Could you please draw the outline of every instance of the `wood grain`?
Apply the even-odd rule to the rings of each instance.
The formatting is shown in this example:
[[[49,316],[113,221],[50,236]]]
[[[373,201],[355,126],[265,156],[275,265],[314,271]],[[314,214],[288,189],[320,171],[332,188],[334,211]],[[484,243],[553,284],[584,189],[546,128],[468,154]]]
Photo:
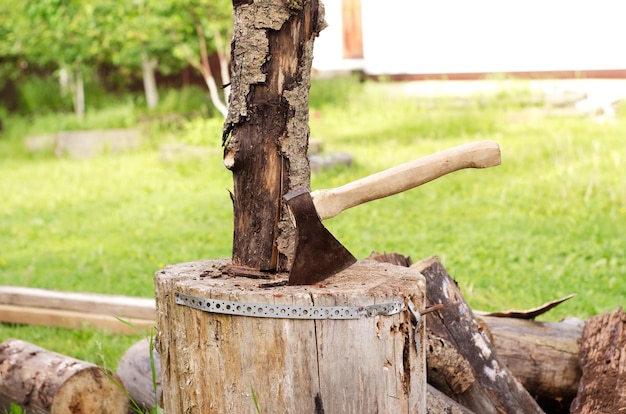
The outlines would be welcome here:
[[[110,315],[93,314],[74,311],[23,306],[5,305],[0,305],[0,322],[41,326],[58,327],[68,329],[81,330],[87,328],[95,329],[113,333],[124,334],[135,334],[146,333],[155,326],[155,319],[117,318]]]
[[[0,344],[0,409],[9,410],[12,402],[21,406],[26,412],[35,414],[50,413],[54,414],[87,413],[118,414],[128,411],[128,400],[125,395],[119,378],[112,373],[108,373],[96,365],[47,350],[17,339],[9,339]]]
[[[408,310],[394,315],[348,320],[317,320],[281,319],[235,316],[205,312],[174,303],[174,291],[206,298],[261,304],[323,306],[364,306],[411,299],[419,309],[423,308],[425,288],[423,277],[413,270],[371,261],[363,261],[315,286],[282,286],[261,289],[259,280],[225,275],[208,279],[199,277],[208,268],[214,269],[228,264],[222,261],[202,261],[167,267],[155,275],[157,298],[158,328],[158,350],[161,357],[165,412],[254,412],[252,389],[263,412],[361,412],[404,413],[425,412],[426,396],[425,357],[423,346],[416,347],[412,322]],[[423,330],[419,330],[417,341],[423,343]]]

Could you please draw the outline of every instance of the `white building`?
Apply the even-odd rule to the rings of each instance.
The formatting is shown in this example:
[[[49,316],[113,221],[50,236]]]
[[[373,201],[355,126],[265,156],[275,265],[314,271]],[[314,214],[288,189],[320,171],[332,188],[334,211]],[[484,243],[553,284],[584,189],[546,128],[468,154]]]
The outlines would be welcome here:
[[[626,3],[615,0],[405,0],[325,0],[326,20],[329,25],[316,40],[313,65],[316,71],[361,70],[368,75],[384,75],[401,79],[475,79],[491,73],[504,73],[525,76],[554,77],[593,77],[626,78]]]

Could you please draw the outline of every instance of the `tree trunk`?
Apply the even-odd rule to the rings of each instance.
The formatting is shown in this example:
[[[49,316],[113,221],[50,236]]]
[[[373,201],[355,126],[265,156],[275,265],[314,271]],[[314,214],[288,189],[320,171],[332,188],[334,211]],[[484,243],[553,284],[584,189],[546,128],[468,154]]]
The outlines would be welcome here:
[[[434,257],[422,261],[412,266],[426,277],[428,305],[443,304],[443,309],[427,316],[427,365],[429,382],[450,397],[471,410],[481,414],[496,413],[539,413],[543,412],[537,404],[497,355],[486,333],[463,298],[459,289],[438,260]]]
[[[70,85],[70,74],[66,64],[62,64],[59,70],[59,82],[61,97],[66,97],[71,88]]]
[[[580,363],[582,368],[582,376],[577,395],[572,405],[571,413],[598,414],[621,413],[626,412],[626,314],[618,307],[614,312],[590,318],[584,328],[581,343]]]
[[[584,322],[580,320],[568,320],[556,323],[550,322],[541,322],[503,317],[479,316],[478,318],[496,349],[500,359],[536,400],[547,413],[568,412],[570,405],[577,392],[581,371],[578,363],[579,349],[578,342],[582,336]],[[135,401],[149,410],[154,406],[156,399],[152,380],[149,341],[145,338],[132,346],[124,355],[118,367],[117,373],[127,387],[129,393]],[[447,397],[442,399],[440,392],[428,386],[428,412],[436,413],[445,412],[451,413],[464,412],[462,406]],[[154,350],[156,376],[160,378],[160,365],[157,352]],[[157,393],[161,401],[161,388],[159,382]]]
[[[194,63],[194,59],[189,59],[189,62],[197,67],[201,73],[209,90],[211,101],[222,116],[227,117],[228,111],[227,105],[224,102],[221,97],[214,77],[210,65],[205,36],[204,32],[200,23],[196,23],[196,31],[198,39],[201,58],[201,61]]]
[[[324,284],[306,287],[286,285],[286,273],[278,280],[265,281],[237,276],[231,273],[227,261],[214,260],[168,266],[155,274],[158,323],[157,348],[161,357],[164,411],[168,413],[255,412],[256,403],[262,413],[424,413],[426,408],[425,350],[422,345],[423,329],[416,330],[415,320],[409,311],[387,306],[387,312],[364,316],[366,306],[413,303],[416,309],[423,309],[425,288],[423,276],[411,269],[369,261],[362,261],[326,280]],[[306,315],[344,314],[347,309],[358,309],[356,319],[311,319]],[[286,318],[282,315],[298,315],[298,318]]]
[[[119,414],[128,411],[128,402],[119,378],[92,364],[52,352],[20,340],[10,339],[0,344],[0,407],[8,411],[12,402],[18,404],[29,414],[51,413],[55,414],[86,413]]]
[[[81,64],[76,64],[75,68],[74,91],[74,105],[75,113],[78,119],[81,120],[84,118],[85,110],[85,94],[84,87],[83,70]]]
[[[157,62],[155,58],[150,59],[146,50],[142,50],[142,73],[144,89],[146,99],[147,107],[151,109],[155,108],[158,104],[159,97],[154,72],[157,66]]]
[[[314,38],[324,26],[323,7],[319,0],[312,0],[305,2],[279,0],[251,1],[234,0],[234,26],[232,46],[232,86],[229,104],[229,112],[224,127],[224,140],[231,139],[225,144],[224,163],[233,173],[234,232],[232,261],[234,265],[269,271],[289,269],[295,240],[295,233],[287,212],[281,201],[282,196],[292,190],[309,186],[310,172],[307,157],[308,134],[308,98],[313,45]]]

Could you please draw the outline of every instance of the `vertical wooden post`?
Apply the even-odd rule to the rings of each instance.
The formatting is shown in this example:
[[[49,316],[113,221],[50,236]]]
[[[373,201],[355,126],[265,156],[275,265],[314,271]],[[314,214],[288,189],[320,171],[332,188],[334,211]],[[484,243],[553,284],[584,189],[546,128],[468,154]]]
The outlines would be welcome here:
[[[236,265],[262,270],[288,269],[294,240],[294,231],[281,200],[283,195],[295,188],[309,187],[310,173],[307,157],[308,135],[308,98],[313,45],[314,38],[324,26],[323,7],[319,0],[233,0],[234,14],[234,26],[232,46],[232,86],[229,105],[229,113],[224,126],[224,164],[233,174],[234,231],[232,263]]]

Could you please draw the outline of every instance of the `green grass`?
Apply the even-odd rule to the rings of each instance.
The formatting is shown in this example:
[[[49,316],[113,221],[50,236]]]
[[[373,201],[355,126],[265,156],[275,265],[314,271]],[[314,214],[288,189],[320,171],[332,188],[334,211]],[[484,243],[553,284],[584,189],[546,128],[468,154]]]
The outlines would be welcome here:
[[[409,160],[470,141],[495,139],[502,147],[502,165],[493,169],[460,171],[405,193],[354,208],[326,222],[330,230],[359,258],[373,251],[403,253],[417,260],[436,254],[458,282],[472,308],[487,310],[529,308],[574,292],[578,295],[543,318],[555,321],[566,316],[587,317],[623,306],[626,287],[626,115],[623,109],[615,122],[599,123],[590,118],[553,116],[533,104],[530,94],[521,87],[510,93],[461,100],[449,98],[399,98],[384,91],[384,85],[361,85],[343,80],[335,104],[331,98],[332,81],[312,86],[311,136],[322,138],[327,151],[352,152],[356,164],[312,175],[313,189],[336,186]],[[71,115],[47,115],[29,119],[12,117],[5,120],[5,132],[0,141],[0,284],[153,297],[153,273],[164,265],[200,259],[230,257],[232,239],[232,207],[227,190],[232,188],[231,174],[221,164],[220,121],[190,120],[182,128],[152,131],[150,147],[120,156],[103,155],[87,162],[24,154],[22,137],[72,127]],[[138,336],[114,336],[91,330],[76,332],[59,329],[0,325],[0,340],[13,336],[70,355],[114,368],[120,356]],[[212,155],[209,161],[166,164],[160,162],[156,144],[170,140],[210,146]],[[88,115],[80,128],[112,126],[133,126],[133,105],[122,105]]]

